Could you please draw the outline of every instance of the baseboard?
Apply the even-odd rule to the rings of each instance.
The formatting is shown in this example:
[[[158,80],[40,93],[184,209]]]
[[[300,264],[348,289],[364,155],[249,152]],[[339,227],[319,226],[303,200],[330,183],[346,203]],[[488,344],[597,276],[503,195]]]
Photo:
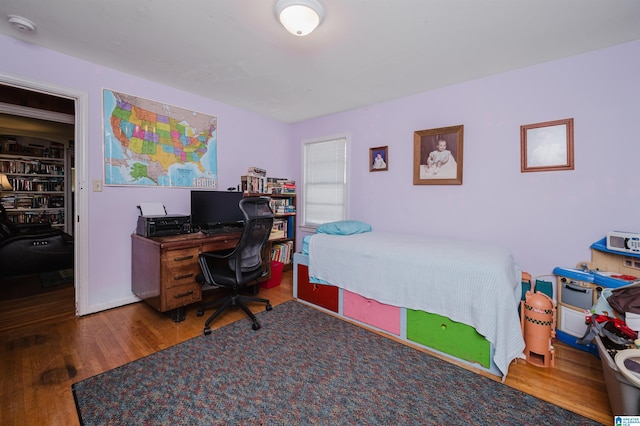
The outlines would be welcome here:
[[[111,301],[107,303],[95,305],[90,305],[87,312],[84,312],[81,316],[95,313],[115,308],[142,301],[143,300],[134,295],[132,295],[127,297]]]

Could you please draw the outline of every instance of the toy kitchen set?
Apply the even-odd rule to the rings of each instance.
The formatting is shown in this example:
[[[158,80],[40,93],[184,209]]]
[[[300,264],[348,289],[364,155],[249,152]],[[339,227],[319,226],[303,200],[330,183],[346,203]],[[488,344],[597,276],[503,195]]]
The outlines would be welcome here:
[[[556,334],[558,340],[571,346],[597,354],[597,348],[594,344],[584,345],[577,344],[576,340],[584,336],[588,327],[586,320],[589,312],[596,303],[602,292],[606,289],[613,290],[622,287],[628,286],[640,281],[640,233],[636,234],[625,232],[608,232],[605,238],[596,242],[591,245],[591,262],[581,262],[576,269],[557,267],[553,272],[557,277],[557,303],[558,319]],[[627,326],[636,331],[640,330],[640,315],[626,313]],[[615,313],[610,311],[609,316],[613,317]]]

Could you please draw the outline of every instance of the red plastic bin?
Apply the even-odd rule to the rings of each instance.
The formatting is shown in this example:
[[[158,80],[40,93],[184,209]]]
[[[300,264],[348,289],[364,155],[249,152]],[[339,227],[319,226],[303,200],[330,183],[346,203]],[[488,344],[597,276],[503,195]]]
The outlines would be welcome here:
[[[260,283],[260,288],[272,288],[280,285],[282,277],[284,264],[280,262],[276,261],[271,261],[271,275],[270,279],[264,282]]]

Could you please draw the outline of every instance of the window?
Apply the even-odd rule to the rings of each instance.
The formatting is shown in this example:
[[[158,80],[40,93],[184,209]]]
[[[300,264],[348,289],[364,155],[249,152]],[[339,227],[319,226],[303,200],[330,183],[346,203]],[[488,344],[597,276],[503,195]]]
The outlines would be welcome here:
[[[347,137],[341,137],[317,141],[305,142],[303,150],[303,183],[304,189],[303,226],[316,227],[323,223],[347,219]]]

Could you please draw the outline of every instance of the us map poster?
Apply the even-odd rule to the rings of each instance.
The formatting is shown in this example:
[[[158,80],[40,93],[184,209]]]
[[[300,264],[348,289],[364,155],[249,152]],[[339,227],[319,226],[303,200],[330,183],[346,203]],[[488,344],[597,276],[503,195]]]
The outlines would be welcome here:
[[[218,184],[217,165],[217,121],[216,117],[105,89],[103,92],[105,185],[128,185],[170,187],[196,187],[216,189]]]

